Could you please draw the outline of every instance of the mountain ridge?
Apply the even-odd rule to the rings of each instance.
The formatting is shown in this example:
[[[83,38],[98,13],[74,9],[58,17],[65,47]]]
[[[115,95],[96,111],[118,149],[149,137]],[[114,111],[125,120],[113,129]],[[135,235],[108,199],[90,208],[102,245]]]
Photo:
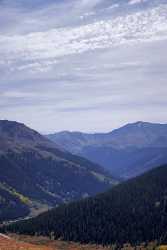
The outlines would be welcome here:
[[[47,135],[47,138],[57,143],[59,147],[68,151],[74,154],[80,155],[94,162],[98,163],[108,170],[113,174],[122,178],[130,178],[135,176],[135,170],[133,173],[133,169],[138,168],[137,173],[141,174],[143,172],[150,169],[155,166],[160,165],[167,162],[167,124],[160,124],[145,122],[138,121],[138,122],[126,124],[124,127],[119,128],[107,133],[96,133],[92,134],[77,132],[69,132],[65,131],[58,133]],[[148,168],[143,168],[148,165]]]
[[[35,131],[20,123],[7,121],[0,121],[0,138],[2,138],[0,145],[0,194],[0,222],[4,219],[5,210],[8,205],[9,209],[7,219],[15,219],[16,215],[11,210],[19,211],[18,216],[24,216],[39,211],[44,208],[47,209],[63,202],[68,202],[71,200],[79,199],[102,191],[106,189],[111,185],[118,182],[102,168],[98,165],[91,162],[79,156],[76,156],[57,148],[57,145]]]
[[[123,132],[129,129],[133,128],[140,128],[145,129],[150,126],[154,128],[153,129],[157,127],[162,128],[166,127],[167,130],[167,123],[157,123],[145,122],[140,121],[133,123],[129,123],[123,126],[108,132],[102,132],[88,133],[77,131],[70,131],[66,130],[54,133],[53,133],[46,135],[46,136],[51,138],[52,136],[61,135],[63,136],[70,135],[82,136],[86,138],[88,136],[93,137],[97,138],[95,137],[114,135],[120,132],[120,129]]]

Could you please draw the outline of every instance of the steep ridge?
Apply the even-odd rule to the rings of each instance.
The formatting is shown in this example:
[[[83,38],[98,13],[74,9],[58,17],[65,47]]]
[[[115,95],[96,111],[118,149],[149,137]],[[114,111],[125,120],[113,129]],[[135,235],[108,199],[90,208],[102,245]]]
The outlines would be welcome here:
[[[55,144],[44,137],[37,132],[20,123],[7,121],[0,121],[0,203],[0,221],[7,219],[13,219],[27,215],[31,212],[42,211],[63,202],[67,202],[94,194],[103,191],[116,182],[108,173],[99,166],[88,161],[81,157],[75,156],[69,153],[57,149]]]
[[[125,178],[130,178],[138,175],[154,167],[162,164],[167,163],[167,124],[156,124],[144,122],[135,122],[137,123],[128,124],[124,126],[109,133],[93,134],[88,134],[77,132],[70,132],[66,131],[46,136],[51,140],[57,143],[57,144],[61,149],[65,149],[72,153],[80,155],[94,162],[98,163],[117,176]]]
[[[76,241],[84,243],[94,243],[107,245],[110,244],[116,244],[118,245],[129,242],[133,244],[139,244],[142,242],[149,242],[157,239],[160,243],[165,243],[167,239],[167,215],[166,217],[167,209],[166,205],[167,197],[167,165],[159,167],[141,176],[125,182],[114,187],[109,191],[92,198],[88,198],[78,202],[74,202],[68,205],[63,205],[55,209],[41,215],[36,218],[9,226],[6,230],[14,232],[18,232],[22,234],[28,234],[51,235],[58,239],[60,238],[69,241]]]

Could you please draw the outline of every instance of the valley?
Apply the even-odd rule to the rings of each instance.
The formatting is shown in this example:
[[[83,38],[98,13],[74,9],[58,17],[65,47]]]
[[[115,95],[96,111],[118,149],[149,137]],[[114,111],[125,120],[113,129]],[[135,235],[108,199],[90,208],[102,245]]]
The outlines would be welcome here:
[[[149,167],[141,170],[145,174],[138,173],[134,164],[131,170],[138,176],[127,180],[121,179],[122,175],[117,179],[98,164],[90,161],[82,156],[76,155],[61,146],[59,140],[51,141],[37,132],[22,124],[5,120],[0,122],[0,136],[1,140],[0,149],[0,167],[1,171],[0,180],[0,220],[1,226],[0,231],[6,234],[11,233],[11,239],[1,235],[2,250],[5,245],[10,245],[9,241],[11,241],[13,246],[17,249],[24,247],[28,249],[61,249],[74,249],[78,250],[83,249],[106,249],[101,246],[106,246],[110,249],[121,249],[133,249],[132,246],[138,244],[143,250],[152,247],[148,242],[157,242],[156,247],[166,242],[166,208],[167,165],[158,166],[154,166],[152,171]],[[135,146],[139,161],[144,168],[144,157],[142,163],[139,152],[140,150],[144,150],[149,157],[148,149],[141,147],[142,139],[137,147],[135,136],[138,132],[138,141],[143,135],[143,128],[150,135],[144,143],[149,140],[149,148],[153,137],[152,145],[164,135],[165,138],[166,125],[160,125],[161,128],[159,134],[157,131],[157,125],[147,125],[136,123],[137,124],[127,125],[119,130],[112,132],[116,136],[114,150],[125,150],[123,146],[118,146],[118,141],[124,141],[125,148]],[[166,144],[161,145],[160,154],[165,156]],[[153,151],[152,155],[156,158],[157,148],[152,146]],[[96,145],[99,135],[95,135],[93,140]],[[107,149],[107,143],[103,137],[103,142]],[[120,159],[126,163],[125,159],[119,156]],[[125,140],[126,135],[132,139]],[[123,168],[127,174],[129,169]],[[112,135],[109,144],[113,140]],[[99,154],[95,153],[98,159]],[[152,130],[149,126],[153,126]]]
[[[14,220],[21,217],[34,216],[53,207],[55,207],[62,203],[67,203],[73,200],[78,200],[82,198],[90,196],[108,189],[109,187],[118,183],[119,182],[97,164],[95,164],[81,157],[70,154],[70,153],[58,149],[56,144],[50,141],[35,131],[20,123],[9,121],[0,121],[0,189],[0,222],[7,220]]]
[[[61,205],[59,207],[44,213],[34,218],[24,221],[14,223],[3,228],[4,232],[18,233],[22,235],[32,235],[47,236],[56,240],[61,239],[68,242],[70,241],[79,242],[85,244],[110,245],[117,244],[117,246],[121,246],[127,243],[127,242],[133,245],[149,241],[166,242],[167,220],[166,212],[167,210],[166,203],[167,169],[167,165],[164,165],[148,172],[145,174],[122,183],[112,188],[108,191],[89,198],[84,199],[80,201]]]
[[[167,55],[167,0],[0,0],[0,250],[167,250]]]

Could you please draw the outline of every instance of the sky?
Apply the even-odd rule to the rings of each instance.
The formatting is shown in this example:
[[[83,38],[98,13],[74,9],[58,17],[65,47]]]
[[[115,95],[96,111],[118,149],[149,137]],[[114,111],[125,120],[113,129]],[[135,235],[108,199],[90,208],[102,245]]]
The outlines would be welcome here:
[[[14,0],[0,0],[0,119],[15,120],[26,124],[42,133],[50,133],[64,130],[90,132],[106,132],[130,122],[143,121],[162,123],[167,123],[167,10],[167,0],[161,0],[47,0]]]

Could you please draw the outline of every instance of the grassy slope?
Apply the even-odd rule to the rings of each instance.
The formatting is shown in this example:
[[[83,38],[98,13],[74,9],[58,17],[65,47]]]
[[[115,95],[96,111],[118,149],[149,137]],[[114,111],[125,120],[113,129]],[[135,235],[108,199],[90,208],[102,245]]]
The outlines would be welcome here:
[[[98,245],[82,245],[77,243],[71,242],[55,241],[48,239],[50,238],[42,237],[34,237],[26,236],[12,235],[10,239],[10,236],[9,239],[5,237],[0,236],[0,250],[115,250],[115,246],[113,245],[109,247],[105,247]],[[156,244],[156,242],[151,242],[147,244],[143,243],[142,244],[138,246],[138,249],[143,250],[167,250],[167,246],[163,245],[159,247]],[[127,244],[122,247],[122,250],[136,250],[137,248],[134,247],[128,244],[127,246]]]
[[[39,237],[35,237],[21,236],[23,237],[18,236],[14,235],[16,236],[12,236],[12,238],[8,239],[0,236],[0,250],[110,250],[110,248],[103,248],[102,246],[90,245],[81,245],[76,243],[68,242],[56,241],[52,241],[47,238]]]

